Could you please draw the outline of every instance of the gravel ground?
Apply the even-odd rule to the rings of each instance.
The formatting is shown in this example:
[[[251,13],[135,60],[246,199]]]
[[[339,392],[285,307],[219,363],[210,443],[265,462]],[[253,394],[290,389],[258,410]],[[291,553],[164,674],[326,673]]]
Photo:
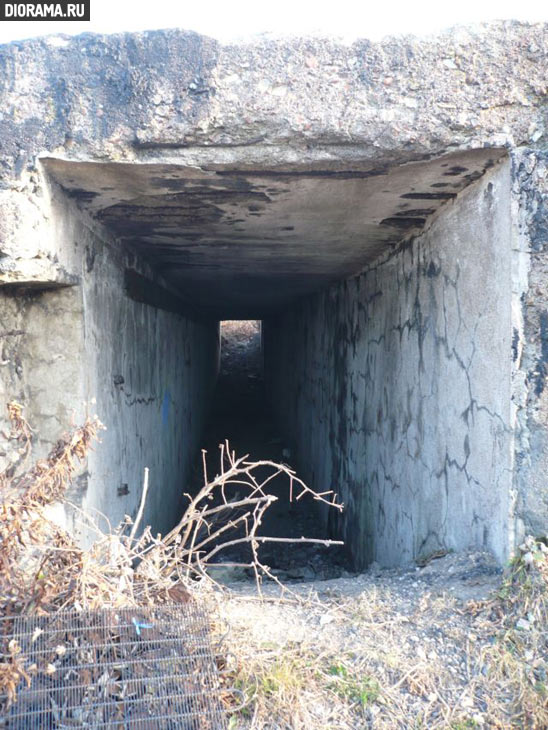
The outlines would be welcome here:
[[[383,570],[374,565],[367,573],[325,581],[293,583],[287,587],[300,598],[297,602],[288,594],[281,600],[275,585],[264,586],[262,600],[251,583],[233,583],[228,594],[217,597],[217,610],[231,628],[227,643],[234,656],[228,661],[232,679],[250,700],[248,707],[231,718],[230,729],[288,728],[294,729],[423,728],[545,728],[543,709],[547,710],[546,697],[538,689],[538,708],[524,709],[515,693],[524,691],[520,683],[530,669],[533,685],[546,666],[546,626],[543,641],[530,650],[529,662],[515,683],[510,664],[507,677],[499,676],[505,653],[498,651],[503,607],[497,596],[503,581],[502,571],[491,555],[479,551],[435,557],[426,566]],[[520,615],[512,617],[512,627]]]
[[[363,574],[352,574],[341,548],[314,545],[262,546],[261,557],[287,589],[282,595],[274,583],[264,584],[260,597],[245,570],[221,565],[210,574],[227,587],[213,593],[216,614],[231,628],[226,640],[228,681],[244,695],[244,707],[231,713],[229,730],[283,730],[436,729],[461,730],[479,728],[548,730],[548,645],[547,620],[548,548],[533,541],[505,573],[490,554],[482,552],[435,554],[420,565],[385,570],[374,564]],[[265,404],[258,323],[229,322],[222,328],[223,358],[215,408],[204,441],[208,450],[209,472],[214,473],[217,443],[228,436],[235,451],[291,464],[292,449],[277,432]],[[265,518],[262,535],[323,537],[321,524],[310,505],[290,505],[285,496],[286,484],[272,483],[273,493],[280,497]],[[238,549],[224,552],[222,560],[244,561],[247,556]]]

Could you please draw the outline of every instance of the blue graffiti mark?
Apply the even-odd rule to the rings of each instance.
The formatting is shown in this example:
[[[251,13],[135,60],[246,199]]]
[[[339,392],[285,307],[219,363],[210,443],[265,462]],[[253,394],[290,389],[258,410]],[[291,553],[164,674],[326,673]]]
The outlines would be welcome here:
[[[164,427],[168,426],[169,419],[170,403],[171,397],[169,389],[167,389],[164,396],[162,404],[162,422]]]

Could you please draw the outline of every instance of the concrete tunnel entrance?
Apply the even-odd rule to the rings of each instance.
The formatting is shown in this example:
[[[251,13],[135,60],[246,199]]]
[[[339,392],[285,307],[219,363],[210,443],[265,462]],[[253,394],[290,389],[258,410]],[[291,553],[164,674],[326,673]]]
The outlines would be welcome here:
[[[352,567],[363,568],[374,560],[383,565],[398,565],[440,550],[488,547],[502,560],[508,553],[511,464],[510,394],[511,304],[509,169],[504,151],[480,148],[413,163],[378,167],[343,160],[256,168],[212,162],[197,169],[169,159],[144,163],[92,162],[42,158],[50,182],[55,234],[72,242],[76,230],[87,247],[82,281],[88,353],[94,358],[96,378],[111,382],[108,395],[98,397],[97,409],[113,432],[92,472],[84,500],[115,518],[136,506],[136,495],[116,503],[98,484],[126,470],[128,483],[139,482],[137,467],[146,459],[164,487],[152,497],[148,516],[154,528],[170,527],[201,444],[217,373],[219,320],[252,319],[263,322],[264,386],[279,436],[292,454],[303,478],[319,491],[333,487],[347,507],[340,517],[320,512],[321,534],[344,539]],[[147,392],[162,424],[134,414]]]
[[[219,444],[228,439],[231,448],[240,456],[248,454],[251,461],[267,460],[286,464],[300,473],[296,450],[281,430],[275,417],[264,376],[262,322],[254,320],[230,320],[220,322],[220,371],[213,398],[213,402],[202,439],[202,446],[207,452],[207,471],[210,476],[219,473]],[[264,543],[260,549],[261,558],[275,575],[282,580],[321,579],[340,577],[344,569],[350,566],[349,558],[341,547],[312,543]],[[269,482],[268,491],[279,499],[266,512],[259,530],[259,535],[285,539],[306,537],[320,540],[326,538],[326,527],[317,503],[308,495],[298,500],[289,500],[289,482],[285,475],[281,475]],[[238,545],[221,552],[219,562],[239,566],[226,568],[222,565],[213,571],[214,578],[235,580],[253,575],[253,570],[239,567],[253,559],[248,546]],[[196,466],[196,490],[204,482],[201,454]],[[227,496],[232,499],[244,494],[237,484]],[[256,476],[260,478],[270,474],[270,469],[259,469]]]

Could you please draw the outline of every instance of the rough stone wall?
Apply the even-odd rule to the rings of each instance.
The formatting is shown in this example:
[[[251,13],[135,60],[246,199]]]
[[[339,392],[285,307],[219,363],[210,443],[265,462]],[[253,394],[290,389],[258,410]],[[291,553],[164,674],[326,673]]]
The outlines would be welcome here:
[[[308,157],[327,160],[331,154],[354,156],[349,144],[361,145],[371,159],[413,159],[456,146],[517,145],[545,139],[542,105],[546,92],[547,29],[544,24],[497,22],[452,30],[430,38],[388,38],[376,44],[364,39],[347,45],[330,38],[271,39],[260,37],[239,45],[222,45],[212,39],[176,30],[114,35],[61,36],[17,42],[0,47],[0,94],[2,112],[0,131],[6,163],[2,175],[17,180],[36,155],[46,150],[74,158],[82,156],[131,160],[159,149],[197,154],[195,147],[211,146],[209,161],[237,154],[233,146],[254,144],[247,157],[270,159],[284,153],[287,160],[302,161],[286,143],[290,140],[305,150],[309,141],[322,145],[323,150],[308,150]]]
[[[548,152],[538,150],[524,149],[514,151],[512,157],[512,181],[516,274],[514,284],[514,332],[513,337],[514,379],[513,407],[515,412],[516,436],[515,465],[515,491],[517,526],[517,538],[521,539],[524,534],[546,535],[548,527]]]
[[[360,276],[338,284],[326,292],[304,300],[265,327],[265,359],[273,403],[280,420],[298,445],[299,465],[316,488],[337,490],[347,506],[334,532],[342,534],[358,567],[375,560],[386,566],[404,563],[439,549],[490,548],[502,561],[508,555],[512,443],[510,403],[511,385],[511,268],[510,173],[507,161],[448,206],[422,235],[382,258]]]
[[[37,453],[41,456],[47,452],[71,422],[80,422],[84,415],[85,394],[81,374],[81,363],[84,354],[83,315],[81,294],[77,288],[68,287],[55,290],[28,290],[23,293],[16,290],[0,290],[0,345],[1,349],[0,372],[0,399],[1,403],[0,422],[5,430],[5,404],[14,399],[26,406],[25,414],[31,425],[37,427],[35,438]],[[4,469],[16,454],[10,451],[0,455],[0,468]]]

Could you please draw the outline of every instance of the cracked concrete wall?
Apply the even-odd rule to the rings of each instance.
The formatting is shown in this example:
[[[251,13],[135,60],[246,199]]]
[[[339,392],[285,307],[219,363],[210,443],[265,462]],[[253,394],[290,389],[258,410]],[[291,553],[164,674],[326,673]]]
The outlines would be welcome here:
[[[547,25],[498,21],[422,39],[398,38],[342,44],[332,39],[260,39],[229,46],[183,31],[42,38],[0,46],[0,318],[2,395],[23,400],[46,448],[61,427],[95,409],[112,429],[79,482],[80,497],[114,516],[135,509],[144,462],[153,467],[152,481],[172,493],[175,464],[184,471],[213,377],[217,338],[213,324],[123,298],[122,270],[130,266],[154,286],[172,287],[116,244],[115,236],[85,214],[93,188],[77,190],[77,180],[65,180],[82,210],[55,193],[52,213],[44,158],[73,163],[122,163],[132,188],[135,165],[177,166],[198,180],[225,179],[225,187],[238,183],[223,174],[285,176],[305,172],[316,180],[366,173],[383,185],[397,168],[413,176],[414,164],[428,164],[447,155],[478,156],[494,162],[507,150],[512,159],[512,201],[500,166],[433,216],[425,233],[360,275],[306,300],[266,328],[268,345],[281,370],[272,385],[294,436],[302,442],[302,462],[313,481],[341,488],[349,507],[340,525],[359,561],[399,562],[444,545],[485,544],[504,557],[516,531],[547,531],[546,472],[548,461],[546,362],[546,156],[525,147],[547,148]],[[399,198],[432,200],[437,178],[424,191],[415,176],[416,190],[384,190],[406,212]],[[167,437],[165,463],[154,450],[165,416],[186,427]],[[151,521],[165,519],[161,493],[151,492]],[[312,231],[302,236],[313,270],[319,242]],[[206,267],[214,280],[221,258],[214,250]],[[337,265],[341,254],[329,244],[323,253]],[[270,287],[274,252],[263,258]],[[235,256],[248,244],[244,236],[233,244]],[[113,497],[114,491],[128,484],[129,496]],[[471,182],[486,168],[473,166]],[[454,168],[464,181],[469,169]],[[330,214],[315,198],[322,217]]]
[[[525,148],[512,152],[512,208],[514,228],[514,241],[515,274],[513,285],[514,306],[513,311],[513,343],[514,377],[513,406],[516,438],[514,482],[518,541],[527,533],[545,537],[548,527],[548,262],[548,152]]]
[[[86,239],[85,276],[81,277],[84,305],[85,355],[82,365],[85,369],[85,390],[95,410],[108,428],[101,444],[88,460],[89,481],[82,505],[108,515],[110,521],[115,524],[127,514],[135,517],[138,509],[145,465],[150,469],[150,485],[143,525],[150,524],[154,532],[166,531],[173,526],[181,512],[185,487],[199,447],[199,442],[217,374],[218,330],[215,322],[200,322],[130,299],[124,290],[124,270],[127,266],[152,276],[133,254],[124,254],[110,246],[100,245],[95,235]]]
[[[1,392],[5,403],[14,397],[26,407],[25,413],[36,433],[36,455],[44,455],[63,432],[95,413],[108,428],[101,441],[90,454],[85,470],[75,480],[68,498],[93,514],[99,509],[114,525],[126,515],[136,516],[140,498],[144,466],[150,467],[150,490],[143,522],[158,532],[172,527],[182,504],[185,483],[196,452],[216,375],[219,343],[217,323],[210,321],[198,321],[129,298],[124,279],[126,269],[136,270],[152,285],[159,278],[137,255],[129,252],[93,221],[87,219],[56,185],[44,186],[43,216],[58,253],[56,264],[77,284],[53,290],[17,286],[1,291],[2,349]],[[72,511],[59,509],[52,512],[85,543],[92,537]]]
[[[503,561],[509,554],[513,440],[510,413],[512,359],[510,174],[507,160],[443,209],[425,232],[379,260],[360,275],[303,300],[276,319],[265,322],[265,361],[272,400],[279,420],[298,447],[298,461],[304,477],[320,490],[334,488],[346,503],[345,513],[329,524],[333,533],[342,535],[358,568],[374,560],[383,565],[402,564],[440,549],[489,548]]]

